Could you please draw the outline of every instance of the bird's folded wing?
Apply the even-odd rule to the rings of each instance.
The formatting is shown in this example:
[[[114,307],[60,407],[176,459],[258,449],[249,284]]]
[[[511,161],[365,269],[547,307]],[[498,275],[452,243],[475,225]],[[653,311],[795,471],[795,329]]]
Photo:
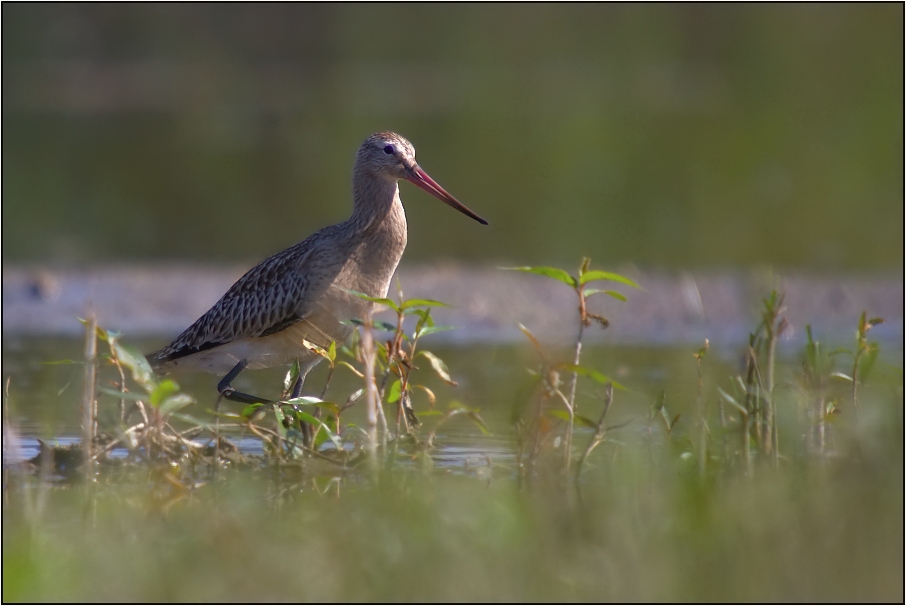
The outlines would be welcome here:
[[[313,303],[329,286],[335,273],[331,263],[318,262],[325,258],[314,250],[302,248],[307,242],[303,242],[271,257],[250,270],[235,283],[214,306],[181,334],[168,346],[152,355],[154,360],[161,361],[173,360],[244,338],[266,336],[283,330],[302,320],[310,313]]]

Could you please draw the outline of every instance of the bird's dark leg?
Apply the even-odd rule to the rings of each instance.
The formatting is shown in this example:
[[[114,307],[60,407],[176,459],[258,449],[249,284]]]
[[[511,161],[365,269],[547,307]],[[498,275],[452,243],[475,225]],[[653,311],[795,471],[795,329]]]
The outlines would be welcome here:
[[[239,361],[235,367],[226,374],[218,384],[217,389],[221,396],[229,400],[247,404],[253,404],[257,403],[268,404],[274,401],[235,391],[231,384],[234,379],[245,369],[248,364],[248,360],[244,359]]]
[[[290,395],[290,399],[294,399],[300,397],[302,389],[304,383],[305,375],[300,373],[296,380],[294,384]]]

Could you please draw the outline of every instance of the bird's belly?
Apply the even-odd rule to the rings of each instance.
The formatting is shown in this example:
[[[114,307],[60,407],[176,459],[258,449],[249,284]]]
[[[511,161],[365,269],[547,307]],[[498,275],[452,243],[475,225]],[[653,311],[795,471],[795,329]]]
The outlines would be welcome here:
[[[223,375],[230,371],[242,360],[247,360],[247,369],[261,369],[291,364],[297,358],[303,363],[315,364],[320,357],[309,345],[313,344],[327,350],[333,342],[344,343],[354,330],[346,320],[363,318],[370,304],[356,296],[350,294],[342,287],[332,286],[311,308],[304,319],[277,333],[265,336],[243,338],[173,360],[160,363],[157,367],[158,372],[166,373],[179,370],[202,371]]]
[[[291,364],[297,357],[303,364],[320,356],[305,344],[306,341],[327,350],[332,341],[344,342],[351,333],[351,328],[336,321],[323,322],[322,318],[318,317],[301,321],[278,333],[262,337],[244,338],[174,360],[166,364],[165,371],[182,370],[203,371],[218,374],[227,374],[240,360],[248,360],[247,369],[260,369]]]

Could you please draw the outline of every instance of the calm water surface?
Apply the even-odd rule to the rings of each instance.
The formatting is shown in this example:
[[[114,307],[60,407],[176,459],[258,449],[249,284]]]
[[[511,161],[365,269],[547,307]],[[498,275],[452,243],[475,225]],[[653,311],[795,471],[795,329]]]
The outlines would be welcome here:
[[[514,404],[523,402],[533,394],[529,369],[538,367],[540,357],[532,349],[510,346],[432,349],[445,360],[457,385],[451,388],[437,378],[424,359],[412,381],[429,387],[436,395],[435,410],[442,412],[456,402],[479,410],[491,433],[485,436],[465,415],[451,419],[438,431],[434,453],[435,466],[466,469],[487,464],[488,460],[504,464],[514,457],[514,435],[510,420]],[[3,360],[4,378],[9,380],[9,416],[22,438],[17,451],[7,452],[11,460],[34,457],[38,450],[37,437],[63,444],[74,442],[80,431],[80,394],[82,383],[81,342],[69,339],[30,339],[4,343]],[[667,401],[672,415],[685,410],[693,403],[698,383],[692,352],[684,349],[624,348],[592,347],[584,350],[583,363],[614,378],[628,389],[617,392],[610,416],[612,424],[630,423],[617,431],[634,432],[643,430],[647,413],[661,389],[674,396]],[[196,398],[198,402],[182,411],[202,420],[212,420],[218,376],[196,373],[173,376],[183,390]],[[243,373],[234,384],[238,389],[266,397],[275,397],[282,384],[285,368]],[[578,389],[579,413],[596,420],[601,411],[601,386],[591,381],[582,381]],[[336,370],[325,399],[342,403],[361,383],[347,369]],[[441,417],[433,412],[423,391],[414,392],[414,405],[422,420],[420,435],[424,439]],[[118,405],[114,397],[101,394],[99,401],[100,426],[115,426]],[[316,396],[322,392],[328,369],[323,363],[310,374],[305,392]],[[705,368],[706,380],[735,374],[733,362],[714,360]],[[356,405],[344,414],[343,422],[364,425],[364,406]],[[237,434],[240,446],[249,453],[261,453],[260,441]],[[102,368],[98,385],[109,386],[114,376]],[[553,359],[567,359],[570,351],[554,349],[547,353]],[[157,343],[135,343],[141,351],[151,351]],[[385,406],[391,426],[396,420],[393,406]],[[237,413],[243,406],[239,404],[224,403],[226,409]]]

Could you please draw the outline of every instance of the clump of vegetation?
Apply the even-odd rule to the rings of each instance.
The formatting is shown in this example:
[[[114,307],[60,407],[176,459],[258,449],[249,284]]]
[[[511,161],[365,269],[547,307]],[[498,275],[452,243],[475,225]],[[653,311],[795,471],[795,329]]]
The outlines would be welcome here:
[[[519,447],[517,459],[521,472],[533,475],[537,456],[545,444],[562,445],[564,472],[569,475],[574,456],[573,447],[574,428],[577,421],[596,431],[580,459],[576,476],[581,473],[581,468],[591,451],[603,440],[606,431],[605,418],[613,399],[613,381],[605,375],[580,365],[583,336],[587,328],[596,323],[605,329],[610,325],[607,319],[588,310],[588,298],[596,294],[604,294],[625,302],[627,298],[618,291],[587,287],[591,282],[610,281],[638,288],[635,282],[619,274],[590,269],[590,258],[584,258],[575,277],[560,269],[546,266],[505,268],[510,270],[536,274],[556,280],[572,288],[577,296],[578,308],[578,328],[571,362],[552,362],[545,353],[544,348],[528,328],[519,325],[541,357],[541,366],[534,374],[538,387],[535,405],[518,399],[513,414]],[[604,385],[604,411],[597,423],[578,413],[576,398],[577,383],[580,374]],[[566,421],[562,434],[554,438],[550,420],[560,418]],[[565,394],[561,389],[561,372],[569,373],[569,381]]]
[[[36,475],[8,465],[5,486],[4,600],[134,600],[489,601],[758,601],[893,600],[902,592],[902,374],[875,391],[865,383],[879,372],[879,348],[867,335],[881,320],[861,314],[853,349],[830,350],[806,328],[807,341],[796,363],[785,363],[777,350],[789,330],[781,291],[768,295],[739,367],[727,371],[708,342],[679,358],[689,380],[661,391],[619,375],[625,387],[590,364],[594,349],[582,350],[586,331],[609,321],[588,311],[588,298],[601,293],[625,301],[618,291],[590,288],[609,281],[633,289],[638,285],[621,275],[592,270],[586,258],[575,275],[548,266],[516,269],[558,280],[576,292],[578,312],[574,345],[561,359],[526,327],[521,327],[531,345],[532,373],[522,389],[497,377],[500,398],[510,396],[512,429],[493,425],[498,453],[481,465],[456,469],[430,463],[445,447],[443,429],[453,418],[469,418],[483,437],[489,425],[479,411],[456,402],[438,406],[453,377],[442,358],[422,347],[425,337],[450,328],[436,325],[430,311],[444,304],[430,299],[370,299],[389,310],[392,322],[363,317],[351,342],[313,349],[325,359],[326,379],[319,395],[287,399],[300,369],[295,364],[285,376],[283,400],[201,417],[198,404],[170,379],[155,377],[139,352],[122,343],[121,336],[86,321],[84,392],[87,448],[47,445],[35,460]],[[339,376],[353,387],[332,399],[330,386]],[[250,451],[248,437],[260,445],[260,455]],[[625,422],[611,423],[615,408]],[[865,421],[860,433],[847,430]]]
[[[722,404],[727,403],[740,415],[739,432],[741,452],[747,474],[752,472],[752,445],[754,444],[761,454],[776,466],[779,460],[778,434],[774,392],[775,386],[775,358],[777,341],[788,328],[788,320],[782,316],[784,295],[775,290],[764,300],[761,321],[755,331],[749,334],[749,341],[745,356],[745,376],[736,376],[732,387],[735,396],[718,387],[721,398],[720,421],[722,430],[728,432],[728,418],[732,418],[732,414],[725,414]]]
[[[307,347],[325,359],[329,371],[320,396],[289,397],[301,369],[297,359],[286,374],[282,399],[273,403],[249,404],[236,413],[212,410],[213,422],[202,420],[183,409],[196,402],[173,379],[157,377],[142,354],[122,342],[120,334],[98,326],[94,320],[85,320],[85,343],[82,444],[58,448],[48,447],[50,458],[40,456],[33,462],[61,460],[55,471],[71,476],[76,459],[90,480],[107,465],[166,463],[172,468],[172,477],[191,485],[206,478],[205,474],[229,467],[300,467],[310,458],[345,469],[354,469],[371,454],[402,442],[422,453],[431,450],[438,428],[460,413],[472,419],[482,432],[488,431],[478,411],[453,402],[445,412],[435,411],[436,396],[429,387],[417,381],[417,361],[422,360],[445,384],[456,386],[443,359],[419,345],[422,338],[453,328],[436,325],[430,309],[445,306],[443,302],[425,299],[404,300],[400,288],[399,301],[354,294],[394,311],[395,323],[365,319],[352,321],[360,327],[350,344],[323,348],[308,342]],[[366,383],[340,403],[324,400],[335,370],[344,369]],[[371,391],[379,403],[366,428],[344,420],[343,414],[360,400]],[[415,431],[421,424],[411,402],[414,391],[423,394],[430,408],[424,414],[441,416],[422,441]],[[118,400],[118,415],[115,421],[98,428],[98,399]],[[247,433],[259,439],[263,455],[251,455],[237,444]],[[384,415],[384,403],[397,409],[395,429],[391,430]],[[374,330],[390,335],[385,341],[373,340]],[[128,451],[125,457],[110,458],[115,448]],[[408,318],[415,317],[415,325],[408,331],[405,324]],[[97,353],[98,341],[106,345],[107,352]]]

